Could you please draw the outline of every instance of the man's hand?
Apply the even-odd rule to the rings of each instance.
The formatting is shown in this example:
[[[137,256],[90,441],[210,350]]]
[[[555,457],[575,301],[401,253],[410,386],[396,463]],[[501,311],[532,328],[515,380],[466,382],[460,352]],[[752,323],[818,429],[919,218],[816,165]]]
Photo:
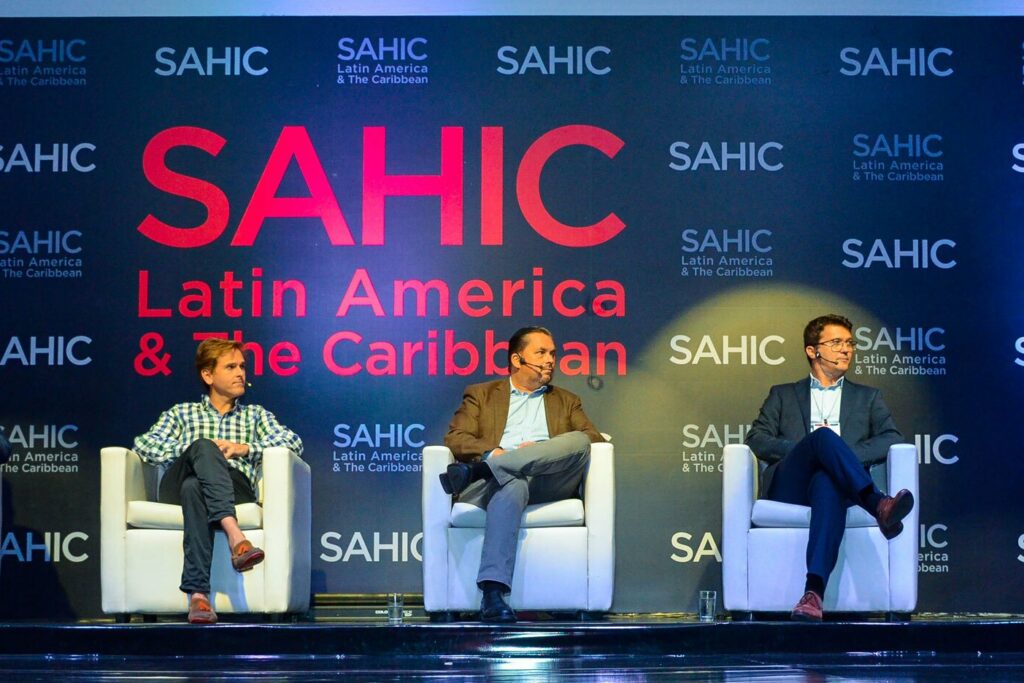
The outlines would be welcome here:
[[[499,446],[491,451],[488,457],[496,457],[501,455],[507,452],[507,451]]]
[[[214,442],[220,450],[226,459],[230,459],[247,456],[249,452],[249,448],[247,444],[241,444],[221,439],[213,439]]]

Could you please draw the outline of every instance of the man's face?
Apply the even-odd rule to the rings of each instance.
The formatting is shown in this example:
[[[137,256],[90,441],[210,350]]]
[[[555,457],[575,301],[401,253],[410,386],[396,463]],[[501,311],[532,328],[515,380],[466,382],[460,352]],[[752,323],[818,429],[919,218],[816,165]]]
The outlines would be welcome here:
[[[825,326],[818,340],[819,344],[815,348],[815,353],[819,354],[818,363],[828,374],[832,375],[845,373],[849,368],[853,358],[854,350],[854,341],[850,330],[840,325],[829,324]]]
[[[211,395],[216,394],[227,399],[236,399],[244,394],[246,386],[245,360],[243,355],[238,349],[234,349],[221,355],[217,360],[217,364],[212,371],[206,370],[202,371],[202,377],[209,387]]]
[[[526,345],[519,354],[519,367],[514,373],[517,384],[533,390],[549,383],[552,379],[556,363],[556,350],[553,338],[546,334],[535,332],[526,336]]]

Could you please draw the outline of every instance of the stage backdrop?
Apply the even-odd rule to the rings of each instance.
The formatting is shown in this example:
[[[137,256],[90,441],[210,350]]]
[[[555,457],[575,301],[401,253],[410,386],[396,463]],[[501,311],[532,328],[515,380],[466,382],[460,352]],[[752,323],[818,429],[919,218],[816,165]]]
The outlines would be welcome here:
[[[853,319],[859,353],[851,378],[881,388],[906,439],[918,445],[921,468],[920,611],[1020,611],[1024,533],[1019,425],[1024,346],[1020,267],[1024,174],[1024,20],[1000,18],[278,18],[5,20],[0,35],[2,217],[0,221],[0,423],[16,452],[4,470],[1,617],[99,616],[99,450],[105,445],[129,445],[168,405],[202,395],[191,364],[197,340],[213,334],[241,339],[252,347],[249,399],[265,405],[303,438],[313,477],[313,590],[318,593],[421,591],[420,452],[441,440],[465,385],[505,373],[505,340],[519,325],[546,324],[561,345],[557,383],[579,394],[597,426],[613,435],[617,459],[616,611],[693,611],[699,588],[720,589],[721,451],[742,439],[771,384],[806,377],[800,330],[810,317],[835,310]]]

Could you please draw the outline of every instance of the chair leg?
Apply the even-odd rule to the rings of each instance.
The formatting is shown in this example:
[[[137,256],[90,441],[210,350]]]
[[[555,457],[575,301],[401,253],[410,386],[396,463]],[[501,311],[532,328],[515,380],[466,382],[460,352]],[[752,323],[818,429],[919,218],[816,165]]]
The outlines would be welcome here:
[[[581,610],[576,612],[575,617],[577,621],[584,622],[588,622],[601,621],[605,620],[605,613],[598,611],[587,611]]]
[[[456,613],[449,611],[444,611],[440,612],[429,612],[428,615],[431,623],[453,623],[456,619]]]
[[[157,623],[157,615],[153,614],[142,614],[142,619],[144,623]]]
[[[741,622],[742,621],[750,622],[754,621],[754,616],[753,612],[749,611],[733,611],[730,613],[733,621]]]
[[[113,615],[115,623],[120,624],[126,624],[131,623],[131,614],[125,613],[118,613]]]

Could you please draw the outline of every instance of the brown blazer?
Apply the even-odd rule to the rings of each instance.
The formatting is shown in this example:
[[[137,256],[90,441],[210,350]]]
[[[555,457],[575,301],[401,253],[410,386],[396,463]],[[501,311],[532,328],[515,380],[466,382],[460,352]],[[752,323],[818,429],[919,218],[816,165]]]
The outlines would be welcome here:
[[[450,448],[457,460],[467,462],[479,459],[482,454],[498,447],[506,425],[510,402],[510,381],[508,377],[493,381],[470,385],[465,389],[462,403],[451,420],[444,444]],[[569,391],[550,385],[549,390],[544,395],[544,404],[549,435],[553,437],[571,431],[580,431],[586,433],[592,443],[605,441],[583,410],[580,397]]]

